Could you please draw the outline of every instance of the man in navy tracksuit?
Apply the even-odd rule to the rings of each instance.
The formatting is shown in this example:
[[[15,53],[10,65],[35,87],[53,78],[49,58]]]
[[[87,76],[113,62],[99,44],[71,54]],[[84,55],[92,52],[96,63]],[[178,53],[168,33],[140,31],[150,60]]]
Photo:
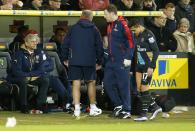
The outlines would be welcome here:
[[[115,117],[124,118],[122,119],[130,118],[131,114],[130,113],[131,109],[130,100],[130,77],[129,75],[130,71],[131,61],[133,54],[134,47],[132,33],[128,27],[127,23],[124,18],[117,15],[117,9],[114,5],[110,5],[105,11],[105,18],[109,23],[107,29],[108,40],[109,46],[108,44],[109,56],[108,61],[105,68],[104,80],[104,84],[106,92],[111,100],[114,106],[113,116],[114,115]]]
[[[59,72],[61,73],[60,76],[56,76],[49,73],[49,72],[53,71],[54,67],[54,63],[50,57],[46,54],[45,53],[46,57],[46,60],[45,60],[43,65],[41,66],[44,66],[44,71],[47,72],[48,72],[49,78],[49,87],[53,89],[61,99],[63,103],[62,102],[63,110],[66,112],[70,113],[72,112],[71,105],[72,100],[71,93],[71,87],[70,87],[66,77],[66,72],[65,71]]]
[[[80,20],[74,25],[72,27],[68,33],[65,38],[63,51],[64,49],[64,64],[68,66],[69,70],[69,79],[73,81],[73,90],[72,88],[73,96],[73,101],[75,106],[74,115],[74,116],[79,117],[80,115],[80,90],[81,80],[84,80],[83,79],[87,82],[88,88],[88,92],[90,103],[90,111],[89,115],[94,116],[98,115],[102,113],[101,109],[97,108],[95,102],[96,104],[95,96],[96,98],[96,89],[95,85],[96,73],[96,68],[100,66],[101,64],[102,59],[103,55],[103,46],[101,37],[99,32],[95,25],[91,22],[93,17],[93,15],[92,11],[86,10],[85,9],[82,13]]]
[[[17,51],[13,57],[12,64],[12,71],[9,78],[10,78],[11,82],[16,84],[19,86],[20,90],[19,95],[20,93],[20,109],[22,113],[29,113],[28,107],[27,96],[27,90],[28,92],[27,84],[31,84],[36,85],[39,87],[37,95],[36,108],[36,113],[44,113],[45,109],[46,100],[47,96],[47,92],[49,84],[49,80],[47,71],[45,69],[46,66],[51,66],[47,64],[47,59],[46,54],[43,52],[45,51],[37,50],[37,45],[39,42],[39,38],[37,32],[33,30],[29,30],[26,35],[24,39],[25,43],[22,45],[21,50]],[[51,68],[52,70],[52,67],[47,67],[48,69]]]

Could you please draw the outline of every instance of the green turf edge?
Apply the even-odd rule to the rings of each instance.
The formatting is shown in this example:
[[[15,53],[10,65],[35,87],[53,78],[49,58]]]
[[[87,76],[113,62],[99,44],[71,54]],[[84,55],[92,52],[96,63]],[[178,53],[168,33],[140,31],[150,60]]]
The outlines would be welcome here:
[[[121,123],[115,124],[94,124],[90,125],[86,124],[80,125],[17,125],[16,127],[12,128],[7,128],[3,126],[0,126],[0,131],[58,131],[64,130],[67,131],[110,131],[108,130],[113,131],[195,131],[195,123],[154,123],[146,123],[140,122],[142,123],[129,123],[131,124],[126,123],[120,124]]]

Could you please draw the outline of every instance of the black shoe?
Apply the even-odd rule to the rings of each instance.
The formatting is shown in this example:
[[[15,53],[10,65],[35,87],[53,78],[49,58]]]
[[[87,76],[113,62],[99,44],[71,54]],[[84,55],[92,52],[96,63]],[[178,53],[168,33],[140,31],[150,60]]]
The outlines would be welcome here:
[[[49,113],[49,111],[46,105],[42,105],[44,106],[39,106],[34,110],[39,111],[41,112],[37,114],[45,114]]]
[[[21,107],[20,112],[24,114],[29,114],[29,111],[28,106],[24,105],[20,107],[20,109]]]
[[[73,106],[69,106],[69,107],[66,108],[66,107],[63,108],[63,112],[65,112],[71,114],[74,112],[74,107]]]
[[[162,112],[162,108],[158,106],[154,111],[153,109],[152,115],[151,113],[150,120],[151,120],[155,119],[158,114]]]
[[[130,112],[127,112],[123,111],[121,112],[120,112],[118,117],[121,119],[126,119],[131,118],[131,116]]]
[[[144,121],[148,121],[148,117],[146,116],[139,116],[139,117],[134,119],[134,121],[143,122]]]
[[[118,106],[114,108],[113,113],[114,118],[115,117],[119,116],[121,109],[122,111],[122,106]]]

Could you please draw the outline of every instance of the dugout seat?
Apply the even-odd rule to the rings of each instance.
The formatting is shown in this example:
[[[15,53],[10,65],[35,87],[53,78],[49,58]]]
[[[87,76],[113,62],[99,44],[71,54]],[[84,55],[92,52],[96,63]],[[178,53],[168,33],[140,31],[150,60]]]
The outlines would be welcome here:
[[[56,51],[57,51],[57,48],[56,43],[50,42],[49,43],[45,43],[43,44],[43,48],[47,53],[48,55],[52,60],[54,64],[54,70],[50,72],[50,75],[60,77],[61,74],[66,73],[66,69],[65,68],[62,64],[58,55]]]
[[[44,43],[43,46],[44,52],[45,50],[47,54],[53,62],[53,69],[50,73],[50,76],[54,77],[58,77],[66,88],[68,87],[67,75],[67,71],[65,67],[63,66],[57,53],[57,48],[56,43],[50,42],[48,43]],[[52,95],[53,100],[58,103],[61,98],[59,100],[58,94],[56,94],[57,92],[53,90],[53,87],[50,87],[48,93],[48,95],[49,93],[51,97]]]
[[[3,42],[0,42],[0,96],[3,97],[9,101],[6,103],[10,103],[10,105],[4,105],[10,110],[15,110],[15,99],[17,95],[18,97],[19,90],[18,86],[14,84],[12,84],[8,82],[7,83],[7,78],[9,71],[10,73],[11,67],[11,59],[8,48],[8,44]]]

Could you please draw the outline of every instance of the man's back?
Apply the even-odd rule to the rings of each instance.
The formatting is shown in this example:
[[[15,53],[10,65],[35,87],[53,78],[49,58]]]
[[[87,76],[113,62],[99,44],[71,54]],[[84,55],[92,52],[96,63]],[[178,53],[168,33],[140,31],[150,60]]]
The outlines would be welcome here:
[[[64,45],[66,49],[68,45],[69,47],[69,64],[72,65],[87,66],[91,66],[95,65],[96,61],[96,56],[98,52],[96,50],[101,48],[102,46],[102,42],[100,34],[96,27],[93,23],[88,20],[84,19],[80,19],[77,24],[73,25],[73,26],[65,39],[65,41]]]

